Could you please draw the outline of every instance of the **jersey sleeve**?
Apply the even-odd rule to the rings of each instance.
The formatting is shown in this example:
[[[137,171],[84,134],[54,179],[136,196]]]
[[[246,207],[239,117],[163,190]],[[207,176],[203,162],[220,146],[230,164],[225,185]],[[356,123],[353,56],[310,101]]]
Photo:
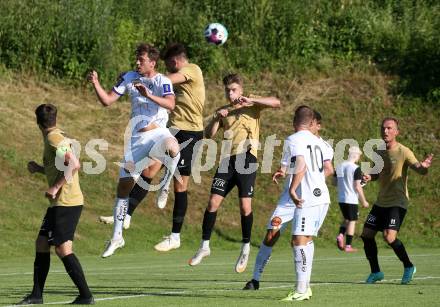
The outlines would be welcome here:
[[[283,151],[280,165],[288,167],[290,164],[291,159],[292,155],[290,149],[290,142],[287,138],[284,143]]]
[[[164,77],[162,78],[161,87],[161,96],[164,97],[170,95],[174,95],[173,87],[172,83],[170,79],[166,77]]]
[[[63,158],[67,152],[71,152],[71,144],[70,140],[59,133],[52,133],[50,134],[49,134],[47,139],[50,146],[52,147],[56,154],[56,156]]]
[[[406,148],[405,151],[405,162],[409,165],[413,165],[419,162],[412,151],[410,149]]]
[[[357,180],[362,180],[362,172],[360,167],[357,167],[354,173],[353,179],[356,181]]]
[[[116,83],[113,87],[112,89],[113,91],[114,92],[120,96],[124,95],[127,89],[127,82],[128,84],[127,76],[128,74],[124,72],[119,75]]]
[[[186,81],[193,81],[196,79],[198,71],[197,70],[194,66],[190,65],[186,65],[188,66],[185,66],[178,71],[178,73],[182,74],[185,77]]]
[[[334,151],[332,147],[326,141],[322,140],[323,144],[324,142],[323,155],[323,161],[329,161],[333,160],[334,155]]]

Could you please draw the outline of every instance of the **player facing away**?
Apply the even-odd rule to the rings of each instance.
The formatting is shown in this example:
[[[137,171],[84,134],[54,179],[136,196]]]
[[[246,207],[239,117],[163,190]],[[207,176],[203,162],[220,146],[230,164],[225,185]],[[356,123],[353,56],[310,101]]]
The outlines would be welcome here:
[[[363,208],[368,208],[369,206],[364,194],[361,182],[362,180],[362,173],[360,168],[356,163],[360,158],[362,153],[358,146],[352,146],[349,150],[348,160],[343,162],[336,167],[334,182],[337,186],[338,192],[338,199],[340,208],[343,218],[336,241],[338,248],[346,252],[355,252],[358,250],[352,247],[352,242],[355,231],[355,226],[359,216],[358,207],[359,199]],[[344,235],[346,236],[345,241],[344,240]]]
[[[151,45],[141,43],[136,50],[136,71],[130,71],[121,75],[117,83],[110,92],[106,92],[100,84],[97,73],[93,71],[89,74],[88,79],[93,85],[99,100],[104,106],[109,106],[126,93],[131,97],[131,118],[130,123],[131,135],[129,143],[124,150],[124,157],[120,171],[114,210],[114,224],[112,237],[108,243],[102,257],[110,257],[117,249],[126,245],[122,235],[123,222],[125,218],[130,197],[133,192],[133,188],[147,190],[152,178],[159,172],[162,163],[166,165],[165,177],[161,182],[161,188],[159,192],[158,201],[161,199],[161,195],[167,195],[167,190],[173,176],[180,155],[177,141],[166,127],[168,119],[168,110],[173,110],[175,103],[172,83],[167,77],[157,72],[155,68],[159,57],[159,51]],[[139,179],[141,172],[149,174]]]
[[[325,181],[324,156],[322,148],[324,145],[320,138],[316,136],[309,131],[311,125],[314,117],[314,113],[312,109],[306,106],[301,106],[295,111],[294,122],[297,132],[289,137],[287,141],[289,145],[290,155],[295,164],[289,189],[289,193],[292,200],[296,207],[292,225],[292,243],[296,276],[296,289],[290,292],[282,301],[299,301],[311,299],[312,294],[310,283],[314,251],[313,236],[316,236],[325,218],[330,202],[329,192]]]
[[[42,133],[44,142],[43,165],[40,165],[33,161],[28,163],[28,169],[30,173],[40,173],[46,176],[49,187],[44,195],[49,199],[50,205],[45,214],[36,242],[36,253],[34,262],[33,291],[21,301],[18,305],[37,304],[43,304],[43,292],[50,265],[50,247],[55,245],[55,252],[62,261],[67,272],[79,291],[79,295],[71,304],[94,304],[94,299],[87,284],[80,262],[73,252],[73,243],[74,235],[82,210],[84,201],[79,182],[78,171],[81,165],[72,150],[70,141],[60,129],[56,126],[57,110],[53,104],[41,104],[35,111],[38,126]]]
[[[381,135],[386,145],[386,149],[377,151],[384,164],[383,168],[378,174],[364,175],[364,181],[377,180],[379,184],[379,191],[377,199],[365,221],[363,231],[361,236],[364,243],[365,255],[369,262],[371,270],[371,274],[367,278],[366,283],[371,284],[384,279],[384,274],[380,269],[378,261],[378,252],[375,237],[378,231],[383,232],[383,238],[388,243],[404,266],[404,270],[401,282],[403,284],[408,284],[412,279],[417,269],[410,260],[403,243],[397,237],[398,233],[402,224],[408,208],[409,198],[407,187],[407,179],[408,167],[422,175],[426,175],[433,159],[433,155],[429,154],[423,162],[419,162],[411,150],[398,142],[396,138],[399,134],[399,123],[396,118],[388,117],[382,120],[381,129]]]
[[[164,252],[180,247],[180,235],[188,205],[188,185],[192,167],[192,159],[196,143],[203,138],[203,113],[205,98],[205,87],[202,72],[198,65],[189,62],[186,49],[182,44],[174,43],[167,46],[162,53],[162,57],[164,61],[168,72],[167,76],[173,84],[176,96],[176,104],[168,123],[171,131],[176,131],[175,136],[181,146],[180,157],[178,164],[178,169],[182,179],[181,181],[174,179],[174,206],[173,210],[171,234],[165,237],[164,240],[155,245],[155,250]]]
[[[293,220],[295,209],[296,207],[291,198],[289,191],[292,177],[290,172],[294,167],[294,159],[292,159],[288,140],[285,140],[282,157],[279,169],[272,175],[272,179],[277,185],[279,178],[288,176],[285,181],[284,188],[277,205],[270,218],[267,225],[267,231],[257,255],[254,267],[252,280],[248,281],[242,290],[259,290],[261,276],[265,268],[271,257],[273,248],[280,236],[287,226],[289,222]],[[331,162],[333,158],[333,150],[331,146],[321,138],[323,144],[322,148],[323,152],[324,167],[324,171],[327,177],[333,173],[333,167]],[[321,127],[321,115],[316,111],[314,111],[314,119],[310,131],[318,137]],[[295,132],[298,132],[296,127],[294,124]],[[308,244],[314,244],[312,242]]]
[[[205,135],[211,139],[221,126],[224,130],[224,144],[229,145],[232,153],[220,161],[220,164],[213,179],[209,201],[204,214],[202,229],[202,241],[197,252],[189,261],[190,266],[198,265],[203,258],[210,255],[210,248],[209,244],[212,231],[216,220],[217,212],[223,200],[232,189],[237,186],[238,192],[242,231],[242,245],[241,252],[234,270],[239,273],[243,272],[246,268],[250,250],[250,242],[253,219],[251,201],[254,194],[254,188],[257,166],[257,152],[259,140],[260,112],[267,107],[276,108],[280,107],[280,101],[274,97],[243,96],[243,79],[237,74],[231,74],[224,77],[223,82],[225,89],[225,94],[229,104],[218,109],[205,129]]]

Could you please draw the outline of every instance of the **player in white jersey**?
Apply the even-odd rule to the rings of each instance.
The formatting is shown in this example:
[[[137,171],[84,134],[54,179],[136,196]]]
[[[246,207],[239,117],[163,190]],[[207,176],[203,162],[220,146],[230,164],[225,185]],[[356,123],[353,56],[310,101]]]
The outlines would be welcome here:
[[[131,99],[130,140],[124,147],[124,158],[121,165],[117,190],[117,196],[114,207],[114,224],[112,237],[108,243],[102,257],[110,257],[116,249],[123,247],[125,243],[121,233],[128,206],[130,192],[136,189],[148,189],[150,181],[160,170],[161,164],[165,164],[166,169],[164,178],[161,182],[161,193],[168,188],[179,158],[179,145],[174,137],[166,127],[168,119],[168,110],[173,110],[175,103],[173,88],[170,80],[165,76],[156,72],[156,64],[159,58],[159,51],[151,45],[141,43],[136,50],[136,70],[121,74],[117,83],[110,92],[106,92],[100,84],[97,73],[93,71],[88,75],[88,79],[93,85],[98,98],[103,106],[109,106],[125,94],[129,95]],[[142,172],[148,175],[139,179]]]
[[[294,122],[297,132],[287,138],[290,154],[295,163],[289,190],[290,197],[296,206],[292,226],[292,244],[294,255],[294,260],[296,275],[296,289],[290,292],[283,301],[294,301],[308,300],[311,296],[310,281],[314,250],[312,238],[316,236],[325,218],[329,206],[330,200],[329,192],[325,181],[324,160],[323,148],[324,144],[322,140],[309,131],[310,127],[315,116],[313,110],[306,106],[301,106],[295,111]]]
[[[272,249],[289,222],[293,220],[296,206],[290,196],[289,191],[292,177],[289,173],[285,181],[284,188],[276,207],[267,225],[267,233],[260,246],[259,252],[257,256],[254,268],[252,280],[247,282],[243,290],[258,290],[260,279],[266,265],[271,257]],[[285,140],[280,168],[273,174],[272,180],[277,183],[278,178],[285,177],[289,170],[293,169],[295,160],[291,155],[288,139]],[[327,177],[333,173],[332,161],[333,157],[333,149],[329,144],[319,137],[322,144],[324,167],[324,171]],[[310,130],[314,134],[318,137],[321,127],[321,116],[318,111],[314,111],[314,118]],[[297,131],[296,126],[294,125],[296,133]],[[314,242],[309,242],[310,246]]]
[[[337,185],[338,193],[338,198],[339,204],[343,218],[336,241],[338,248],[346,252],[355,252],[358,250],[352,247],[352,240],[354,235],[356,222],[358,219],[358,204],[360,200],[363,207],[367,208],[369,205],[364,195],[361,183],[363,175],[360,168],[356,163],[359,160],[362,153],[358,146],[352,146],[349,150],[348,160],[343,162],[336,167],[336,171],[334,179],[334,184]],[[344,243],[344,235],[347,237]]]

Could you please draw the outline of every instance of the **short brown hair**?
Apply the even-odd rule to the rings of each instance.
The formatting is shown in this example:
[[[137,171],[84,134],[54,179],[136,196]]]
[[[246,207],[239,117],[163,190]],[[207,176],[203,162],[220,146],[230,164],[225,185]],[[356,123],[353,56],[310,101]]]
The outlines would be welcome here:
[[[397,129],[399,128],[399,122],[397,118],[393,117],[385,117],[382,121],[381,126],[383,126],[383,124],[387,121],[391,121],[395,122]]]
[[[223,82],[224,86],[227,86],[233,83],[236,83],[240,85],[241,86],[243,86],[243,80],[241,76],[239,74],[233,73],[234,74],[230,74],[226,75],[223,79]]]
[[[294,117],[293,121],[295,125],[305,125],[309,124],[313,120],[315,115],[313,109],[306,105],[300,105],[295,111]]]
[[[50,104],[41,104],[36,108],[35,112],[37,120],[37,124],[44,128],[50,128],[56,126],[57,109],[54,105]]]
[[[187,51],[184,45],[180,43],[170,43],[162,50],[161,57],[164,60],[166,60],[172,57],[178,56],[182,56],[186,58],[187,58]]]
[[[149,59],[156,62],[159,60],[160,53],[158,49],[153,46],[149,44],[143,43],[141,43],[136,47],[136,51],[135,52],[136,56],[140,56],[144,54],[147,54]]]

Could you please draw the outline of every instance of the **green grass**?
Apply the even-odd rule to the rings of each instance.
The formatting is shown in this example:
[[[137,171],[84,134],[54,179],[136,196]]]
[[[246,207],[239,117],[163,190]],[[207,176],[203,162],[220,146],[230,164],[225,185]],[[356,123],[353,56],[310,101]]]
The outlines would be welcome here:
[[[223,251],[214,240],[212,247],[212,255],[205,259],[198,267],[189,267],[186,260],[193,255],[194,250],[182,249],[163,254],[153,251],[152,245],[146,245],[142,252],[133,253],[129,244],[109,259],[101,259],[97,256],[83,256],[78,252],[90,286],[99,306],[267,306],[271,305],[284,306],[288,303],[279,302],[293,286],[294,273],[290,248],[281,242],[274,250],[273,256],[264,273],[259,291],[244,292],[240,289],[251,276],[257,248],[253,248],[251,259],[246,272],[242,274],[235,274],[233,269],[238,252],[238,246],[232,251]],[[316,252],[313,266],[312,283],[313,296],[306,306],[433,306],[438,304],[440,285],[440,249],[409,249],[410,256],[417,267],[417,273],[413,282],[408,285],[399,285],[402,271],[400,263],[390,249],[383,248],[379,250],[381,267],[385,274],[385,280],[375,285],[366,285],[362,283],[370,270],[362,252],[354,254],[345,254],[333,248],[322,248],[319,237],[316,241]],[[32,283],[32,269],[33,259],[27,255],[18,259],[0,259],[0,305],[12,305],[31,290]],[[71,301],[77,294],[60,261],[53,255],[44,298],[46,303],[63,305]]]

